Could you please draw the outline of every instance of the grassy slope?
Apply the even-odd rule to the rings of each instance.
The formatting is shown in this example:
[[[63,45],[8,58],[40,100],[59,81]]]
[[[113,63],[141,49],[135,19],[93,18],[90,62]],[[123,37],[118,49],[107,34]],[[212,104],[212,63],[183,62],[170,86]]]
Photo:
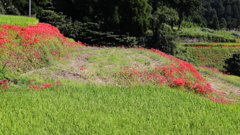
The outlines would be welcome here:
[[[38,22],[39,21],[35,18],[26,17],[18,16],[2,15],[0,15],[0,25],[5,24],[13,25],[17,25],[20,26],[25,27],[29,25],[36,25]]]
[[[205,28],[196,27],[194,28],[184,28],[179,31],[178,30],[179,40],[181,42],[206,42],[210,41],[219,42],[235,42],[239,41],[238,38],[240,37],[240,33],[235,31],[236,32],[227,31],[223,30],[215,31],[211,29]]]
[[[197,28],[184,28],[180,31],[179,32],[179,43],[175,57],[177,57],[193,64],[197,66],[203,66],[213,67],[221,70],[225,70],[224,65],[225,67],[225,60],[231,58],[233,53],[239,53],[240,51],[239,37],[240,33],[236,31],[226,31],[222,30],[216,31],[209,29],[205,28],[201,28],[195,27]],[[231,39],[235,41],[227,40]]]
[[[177,89],[173,89],[166,86],[137,86],[133,87],[117,86],[111,86],[114,84],[118,84],[116,78],[113,73],[120,71],[119,66],[129,66],[133,64],[148,68],[166,60],[160,56],[150,52],[133,49],[80,47],[73,52],[70,59],[63,59],[60,61],[55,61],[52,66],[47,67],[29,72],[20,76],[18,85],[10,86],[8,91],[0,95],[1,102],[3,103],[1,107],[5,110],[2,115],[2,134],[19,133],[23,134],[28,133],[40,133],[51,134],[55,133],[62,134],[70,133],[75,134],[81,133],[88,134],[237,134],[239,131],[239,116],[240,105],[232,105],[220,104],[207,100],[203,97],[195,94],[182,92]],[[42,83],[53,83],[58,80],[62,84],[42,90],[27,90],[29,85],[38,85]],[[78,67],[84,67],[86,70],[79,70]],[[17,127],[23,125],[21,129]],[[30,80],[36,80],[32,83]],[[108,62],[105,66],[104,62]]]
[[[147,69],[165,63],[170,63],[169,59],[163,57],[157,54],[146,51],[134,49],[78,47],[73,51],[69,52],[70,59],[61,59],[57,61],[52,61],[49,66],[29,71],[16,78],[17,83],[11,83],[7,91],[0,94],[0,109],[0,124],[1,122],[0,134],[103,134],[236,134],[240,132],[239,127],[239,116],[240,105],[234,105],[218,104],[206,99],[202,96],[191,93],[187,93],[165,86],[140,86],[128,87],[124,80],[117,77],[121,67],[133,66]],[[38,86],[44,83],[50,83],[55,85],[46,89],[30,89],[29,86]],[[86,70],[79,70],[79,67],[84,67]],[[56,81],[61,81],[60,85],[55,84]]]

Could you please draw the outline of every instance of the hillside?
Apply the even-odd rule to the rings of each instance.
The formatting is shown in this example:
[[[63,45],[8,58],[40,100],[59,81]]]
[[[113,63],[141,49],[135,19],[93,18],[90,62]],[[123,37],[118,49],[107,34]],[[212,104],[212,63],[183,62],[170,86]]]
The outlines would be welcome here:
[[[191,64],[155,49],[116,47],[91,47],[79,42],[75,42],[63,36],[56,27],[43,23],[38,24],[25,27],[4,24],[0,26],[1,37],[0,38],[0,100],[1,104],[0,117],[1,126],[0,130],[0,134],[235,134],[239,133],[240,106],[239,105],[239,78],[222,74],[205,68],[196,67]],[[221,83],[227,84],[224,86],[218,85]]]

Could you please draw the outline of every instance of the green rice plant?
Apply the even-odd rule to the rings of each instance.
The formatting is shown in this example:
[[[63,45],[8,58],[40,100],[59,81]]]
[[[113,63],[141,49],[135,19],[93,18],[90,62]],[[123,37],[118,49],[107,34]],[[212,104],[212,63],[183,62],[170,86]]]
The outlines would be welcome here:
[[[0,25],[6,24],[11,25],[16,25],[24,27],[31,25],[37,25],[38,21],[38,19],[30,17],[18,16],[4,15],[0,15]]]
[[[240,132],[239,127],[239,115],[240,105],[233,105],[220,104],[209,101],[194,94],[185,93],[181,91],[177,91],[168,87],[156,86],[136,86],[133,88],[127,87],[88,85],[73,81],[61,80],[61,85],[57,84],[52,80],[44,80],[54,85],[45,89],[30,89],[27,87],[18,87],[18,89],[9,87],[8,91],[0,94],[0,115],[0,121],[1,123],[0,134],[200,134],[237,134]]]

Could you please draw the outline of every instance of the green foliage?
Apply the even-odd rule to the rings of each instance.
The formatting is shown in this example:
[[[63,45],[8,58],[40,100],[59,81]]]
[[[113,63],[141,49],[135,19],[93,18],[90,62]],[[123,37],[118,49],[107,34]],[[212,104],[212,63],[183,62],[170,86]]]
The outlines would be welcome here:
[[[96,45],[115,46],[119,46],[121,45],[132,46],[137,44],[137,41],[135,37],[132,37],[127,34],[116,35],[114,32],[110,31],[102,31],[102,25],[98,23],[89,22],[85,23],[75,21],[74,24],[74,28],[76,31],[76,35],[75,39],[91,45]]]
[[[216,29],[218,28],[217,20],[221,21],[219,22],[220,28],[226,28],[230,29],[239,28],[240,22],[240,18],[239,11],[240,2],[237,0],[228,1],[228,0],[215,1],[211,1],[203,0],[203,4],[202,6],[203,8],[201,13],[204,18],[206,19],[207,25],[208,27]],[[213,14],[212,11],[214,11],[218,14]],[[214,22],[215,19],[215,24]]]
[[[235,75],[240,76],[240,53],[236,54],[233,54],[232,57],[225,60],[226,64],[226,66],[224,67],[226,70],[228,72],[233,75]]]
[[[220,21],[220,28],[223,29],[221,28],[226,28],[227,27],[227,23],[225,19],[223,18],[221,18]]]
[[[157,9],[152,15],[150,19],[151,21],[150,20],[151,24],[151,28],[153,32],[154,31],[160,28],[158,28],[162,23],[166,23],[170,25],[173,30],[174,23],[175,25],[179,19],[178,16],[177,12],[173,9],[171,8],[165,7],[167,6],[163,6],[159,8],[157,8]]]
[[[169,54],[174,54],[174,50],[176,47],[176,43],[175,45],[174,40],[176,37],[176,33],[174,33],[170,27],[171,26],[169,26],[164,23],[157,26],[160,26],[155,30],[153,31],[153,35],[148,46],[149,48],[153,48],[158,49]]]
[[[20,15],[20,13],[17,6],[16,8],[13,4],[12,0],[1,0],[0,3],[0,7],[1,9],[0,14],[7,14],[16,15]]]
[[[175,9],[178,13],[179,18],[178,25],[178,29],[180,29],[182,21],[183,21],[186,16],[186,18],[197,12],[201,4],[201,1],[199,0],[167,0],[169,1],[165,1],[170,4],[169,5]]]
[[[216,30],[219,30],[220,28],[219,22],[217,16],[215,16],[217,15],[213,16],[212,26],[214,26],[212,28]]]
[[[174,9],[166,7],[167,6],[163,6],[161,7],[156,9],[156,10],[152,15],[150,19],[150,27],[152,31],[152,35],[147,45],[148,48],[153,48],[158,49],[167,53],[172,54],[173,54],[175,47],[174,39],[176,38],[175,32],[173,32],[173,28],[174,24],[176,24],[178,20],[178,16],[176,11]],[[169,25],[165,24],[168,23]]]
[[[77,21],[72,22],[71,18],[67,18],[66,16],[61,13],[57,13],[53,11],[49,10],[44,10],[41,16],[39,17],[40,21],[47,22],[52,25],[57,27],[66,37],[72,38],[79,41],[86,43],[90,45],[95,45],[116,46],[124,45],[128,46],[132,46],[137,44],[137,39],[134,37],[129,36],[128,34],[124,34],[118,35],[111,31],[108,31],[104,30],[105,28],[104,24],[99,22],[99,23],[90,22],[84,23]]]
[[[6,64],[1,67],[0,65],[0,80],[3,79],[11,80],[15,78],[14,77],[13,72],[11,72],[6,69],[7,63],[4,63]],[[16,74],[15,73],[15,75],[16,75]]]
[[[149,23],[149,19],[150,7],[146,0],[125,0],[120,10],[120,15],[122,19],[121,20],[119,26],[120,24],[120,29],[130,34],[130,36],[137,36],[137,37],[141,36],[145,33],[148,28]]]
[[[76,38],[76,34],[75,30],[76,31],[73,26],[73,24],[71,18],[67,18],[67,16],[62,13],[63,12],[57,13],[51,10],[43,10],[42,14],[38,16],[40,22],[46,22],[58,28],[61,32],[61,33],[70,38]]]
[[[0,2],[0,6],[1,4],[4,12],[4,14],[19,15],[28,15],[29,1],[27,0],[1,0]],[[33,14],[41,14],[42,11],[44,6],[46,5],[49,0],[36,0],[38,1],[31,0],[31,9],[33,10],[31,10]]]
[[[133,36],[138,37],[143,35],[147,31],[149,23],[149,19],[150,7],[147,2],[147,0],[125,0],[121,1],[99,0],[90,0],[86,2],[85,0],[76,0],[74,1],[65,2],[63,1],[55,1],[53,2],[56,7],[56,11],[61,12],[68,15],[72,17],[74,21],[76,20],[80,22],[86,23],[89,22],[98,23],[99,21],[104,23],[104,27],[105,31],[111,31],[119,35],[129,33],[129,36]]]

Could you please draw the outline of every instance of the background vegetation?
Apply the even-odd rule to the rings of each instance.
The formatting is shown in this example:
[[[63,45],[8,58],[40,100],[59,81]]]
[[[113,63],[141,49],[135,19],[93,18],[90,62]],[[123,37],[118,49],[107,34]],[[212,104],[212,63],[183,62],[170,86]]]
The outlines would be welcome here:
[[[228,1],[208,1],[192,0],[188,1],[182,0],[137,0],[124,0],[122,1],[118,0],[113,2],[108,0],[91,0],[87,2],[83,0],[74,0],[70,1],[58,0],[45,0],[43,1],[32,1],[32,13],[42,22],[49,23],[59,28],[62,33],[66,36],[89,44],[98,44],[112,46],[116,46],[124,44],[128,46],[137,45],[143,46],[149,48],[153,47],[168,53],[172,53],[175,45],[174,40],[176,36],[176,32],[172,30],[175,26],[179,29],[183,26],[187,26],[185,22],[191,22],[199,26],[211,26],[211,24],[207,24],[207,22],[214,22],[206,18],[213,18],[211,14],[207,13],[219,7],[213,4],[221,4],[224,16],[220,16],[214,19],[218,19],[224,17],[227,24],[220,28],[238,28],[239,23],[234,24],[235,18],[238,19],[236,15],[234,19],[232,14],[237,14],[239,6],[235,6],[238,4],[236,0]],[[0,7],[0,12],[3,14],[7,14],[28,15],[28,1],[26,0],[15,1],[9,0],[1,0]],[[231,38],[226,41],[233,41],[233,39]],[[230,7],[234,5],[234,9]],[[227,19],[230,15],[231,19]],[[166,25],[170,25],[169,29]],[[219,27],[222,22],[220,22]]]

